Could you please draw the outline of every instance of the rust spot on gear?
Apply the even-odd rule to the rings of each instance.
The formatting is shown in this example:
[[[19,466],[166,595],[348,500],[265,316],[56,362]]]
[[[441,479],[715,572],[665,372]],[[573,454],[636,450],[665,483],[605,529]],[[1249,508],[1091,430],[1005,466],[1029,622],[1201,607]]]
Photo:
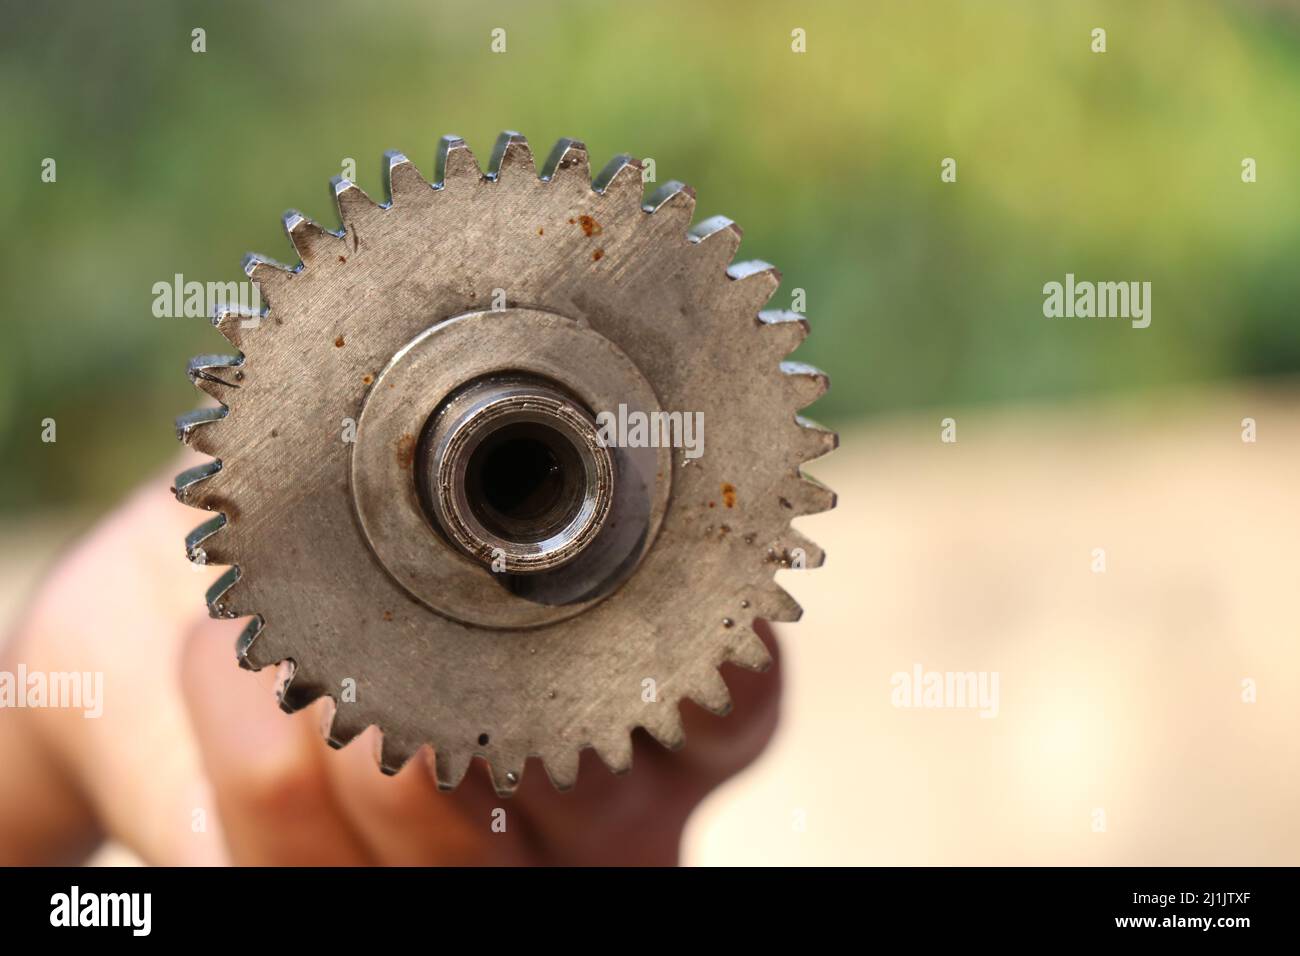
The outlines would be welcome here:
[[[589,237],[603,233],[603,228],[599,222],[589,215],[582,215],[578,217],[578,221],[585,235]]]
[[[345,343],[344,335],[338,335],[334,341],[334,346],[340,348],[344,347]]]
[[[603,257],[604,253],[603,249],[598,249],[593,252],[592,257],[592,261],[598,261]]]
[[[414,436],[408,433],[402,435],[397,444],[397,459],[399,466],[405,469],[409,469],[413,462],[416,449],[416,440]]]
[[[734,508],[736,501],[736,490],[733,484],[725,482],[721,484],[721,489],[724,505],[728,508]]]

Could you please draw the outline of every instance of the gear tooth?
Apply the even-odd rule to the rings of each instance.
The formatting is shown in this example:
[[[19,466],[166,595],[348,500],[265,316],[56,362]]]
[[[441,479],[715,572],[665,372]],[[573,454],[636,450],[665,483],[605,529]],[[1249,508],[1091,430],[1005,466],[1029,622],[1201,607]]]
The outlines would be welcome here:
[[[349,745],[366,730],[369,725],[354,704],[334,702],[334,706],[330,708],[322,729],[324,739],[333,749],[341,749]]]
[[[259,652],[258,641],[264,627],[264,621],[260,615],[256,615],[248,623],[236,642],[236,655],[239,666],[246,670],[257,671],[265,667],[279,662],[265,657]]]
[[[276,696],[282,711],[291,714],[305,708],[324,695],[324,684],[307,672],[292,659],[280,661],[276,691]]]
[[[645,212],[681,221],[685,232],[694,214],[696,201],[694,189],[679,181],[673,180],[664,183],[653,191],[642,207]]]
[[[643,718],[639,725],[645,729],[653,738],[665,748],[671,751],[679,750],[685,744],[685,734],[678,705],[671,700],[661,698],[658,703],[646,706]]]
[[[598,739],[592,742],[592,747],[611,773],[619,775],[631,772],[633,761],[633,747],[630,735],[624,730],[611,729]]]
[[[524,135],[514,131],[504,131],[498,136],[491,155],[487,176],[488,180],[499,181],[503,174],[510,177],[536,178],[536,170],[531,150]]]
[[[743,235],[741,227],[728,217],[721,215],[717,215],[707,218],[692,226],[688,234],[694,242],[706,242],[720,237],[732,242],[738,247]]]
[[[385,731],[382,736],[382,742],[380,747],[379,762],[380,770],[387,775],[395,775],[407,764],[420,748],[421,744],[399,739],[392,733]]]
[[[520,784],[525,769],[526,761],[520,758],[509,757],[501,754],[489,759],[490,775],[495,792],[501,797],[508,797],[512,796]]]
[[[194,507],[203,507],[203,483],[221,470],[223,463],[219,460],[215,459],[181,471],[173,481],[172,491],[179,502]]]
[[[550,182],[561,181],[571,181],[580,186],[584,191],[591,188],[589,159],[585,143],[571,138],[561,138],[556,142],[543,166],[540,175],[543,180]]]
[[[415,166],[402,152],[390,150],[384,153],[384,190],[387,204],[415,201],[430,196],[431,187]]]
[[[295,275],[295,270],[286,265],[256,253],[248,253],[243,258],[242,267],[246,275],[257,287],[262,299],[268,303],[274,303]]]
[[[733,290],[747,298],[752,296],[755,301],[754,310],[756,311],[771,298],[781,283],[781,274],[773,265],[760,260],[732,263],[725,272],[735,283]],[[750,307],[747,301],[744,307],[747,312]]]
[[[467,773],[472,757],[468,751],[456,751],[449,748],[436,748],[434,756],[434,775],[438,789],[444,791],[454,791]]]
[[[200,565],[213,564],[221,565],[230,563],[219,550],[215,550],[210,539],[228,524],[225,514],[218,514],[194,528],[186,537],[185,542],[186,557],[192,562]]]
[[[435,178],[439,188],[444,188],[453,181],[479,182],[484,176],[472,152],[463,139],[454,135],[448,135],[441,138],[438,149],[435,166]]]
[[[718,215],[708,218],[691,227],[688,233],[689,240],[698,245],[701,250],[716,258],[724,269],[734,257],[740,245],[743,233],[740,227],[727,217]]]
[[[580,751],[565,747],[558,747],[543,756],[543,765],[549,779],[557,791],[566,791],[572,789],[576,783],[579,772],[580,762]]]
[[[221,355],[212,354],[197,356],[191,359],[187,368],[187,374],[192,384],[198,389],[208,394],[225,405],[230,395],[241,387],[243,356]]]
[[[211,318],[212,324],[220,334],[237,347],[242,347],[244,332],[259,327],[265,315],[265,311],[254,311],[219,305],[213,311]]]
[[[780,566],[798,569],[810,569],[820,567],[824,562],[824,551],[814,542],[798,531],[790,527],[782,534],[780,543],[773,546],[776,561]]]
[[[350,230],[355,238],[354,224],[371,212],[379,208],[368,195],[353,182],[342,176],[334,176],[330,181],[333,196],[345,237]]]
[[[764,643],[752,629],[737,630],[736,644],[726,649],[726,660],[751,671],[765,671],[770,667],[773,661],[771,654]]]
[[[807,319],[801,314],[789,311],[777,310],[759,312],[758,319],[765,337],[774,342],[781,356],[789,355],[802,343],[809,333],[809,325]]]
[[[802,618],[803,610],[796,600],[783,588],[773,583],[772,587],[759,598],[755,607],[756,617],[775,622],[792,623],[797,622]]]
[[[210,441],[205,434],[208,430],[202,427],[227,417],[228,409],[224,406],[215,406],[196,409],[177,417],[175,423],[178,440],[208,454],[214,454],[209,449]]]
[[[732,702],[730,692],[723,678],[715,668],[711,667],[695,676],[693,687],[688,697],[707,711],[719,716],[727,715],[732,710]]]
[[[288,210],[282,217],[283,228],[295,251],[304,265],[308,265],[322,255],[329,256],[337,246],[342,234],[328,230],[296,210]]]
[[[800,461],[807,462],[828,454],[838,447],[838,434],[801,415],[795,415],[795,421],[800,430],[799,449]]]
[[[206,599],[210,616],[214,618],[231,619],[246,615],[252,612],[237,609],[232,599],[232,591],[241,577],[239,566],[231,566],[208,589]]]
[[[821,513],[831,510],[837,505],[837,494],[814,477],[800,473],[793,490],[788,497],[782,499],[782,504],[791,511],[790,518]]]
[[[782,361],[779,367],[785,378],[786,386],[792,393],[796,408],[802,409],[812,404],[826,393],[830,386],[829,376],[823,371],[811,365],[802,362]]]
[[[621,154],[610,160],[597,176],[593,183],[593,190],[603,195],[631,203],[635,202],[639,207],[644,190],[641,161],[627,154]]]

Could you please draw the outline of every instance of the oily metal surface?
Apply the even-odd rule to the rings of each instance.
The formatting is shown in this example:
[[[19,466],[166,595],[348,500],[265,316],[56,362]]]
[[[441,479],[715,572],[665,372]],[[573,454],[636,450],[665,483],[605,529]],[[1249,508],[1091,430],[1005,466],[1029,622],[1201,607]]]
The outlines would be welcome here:
[[[218,461],[177,476],[178,498],[215,514],[186,541],[193,559],[233,566],[208,594],[214,615],[252,618],[238,651],[247,667],[293,661],[281,698],[290,710],[325,695],[336,701],[329,738],[341,746],[374,723],[383,730],[382,766],[393,772],[426,743],[433,747],[439,786],[455,787],[475,754],[487,758],[498,792],[514,790],[530,756],[540,756],[557,787],[575,783],[580,749],[591,745],[616,772],[631,767],[630,730],[642,726],[669,748],[683,742],[678,704],[687,697],[718,713],[730,706],[719,664],[765,667],[769,656],[752,629],[753,619],[797,620],[799,607],[772,579],[778,567],[820,565],[821,551],[788,526],[791,518],[832,508],[835,496],[799,473],[799,464],[834,448],[834,436],[795,415],[826,390],[826,376],[808,366],[781,361],[807,333],[801,316],[760,312],[780,280],[765,263],[732,263],[741,232],[720,216],[691,227],[695,195],[677,182],[659,188],[643,209],[640,165],[619,156],[591,183],[585,150],[576,141],[559,142],[539,177],[523,137],[503,133],[485,176],[461,140],[442,140],[432,186],[398,153],[387,157],[388,202],[378,205],[345,180],[334,184],[343,229],[329,232],[296,213],[286,216],[286,229],[303,264],[294,271],[252,256],[245,267],[267,306],[261,318],[222,312],[213,321],[242,354],[202,357],[191,364],[191,379],[222,404],[179,419],[181,438]],[[670,457],[671,493],[657,536],[635,570],[612,594],[570,619],[522,631],[470,626],[442,616],[411,596],[377,561],[356,521],[350,478],[352,443],[344,439],[380,373],[415,336],[448,317],[489,308],[504,295],[507,307],[538,309],[589,327],[616,345],[652,387],[660,408],[704,415],[704,454],[692,460],[676,449]]]

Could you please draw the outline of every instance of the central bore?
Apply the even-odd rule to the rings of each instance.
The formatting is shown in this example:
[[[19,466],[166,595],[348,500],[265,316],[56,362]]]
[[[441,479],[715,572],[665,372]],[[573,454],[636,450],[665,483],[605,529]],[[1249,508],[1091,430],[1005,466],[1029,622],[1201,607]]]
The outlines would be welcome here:
[[[466,472],[467,498],[471,509],[483,524],[501,537],[519,541],[541,541],[558,533],[578,515],[585,497],[585,469],[579,451],[562,431],[545,424],[523,421],[503,426],[482,441],[470,456]]]
[[[497,571],[532,573],[558,568],[577,557],[600,533],[612,501],[613,459],[600,440],[591,413],[559,387],[536,378],[502,375],[469,383],[446,400],[428,422],[421,444],[419,472],[422,497],[432,520],[454,546]]]

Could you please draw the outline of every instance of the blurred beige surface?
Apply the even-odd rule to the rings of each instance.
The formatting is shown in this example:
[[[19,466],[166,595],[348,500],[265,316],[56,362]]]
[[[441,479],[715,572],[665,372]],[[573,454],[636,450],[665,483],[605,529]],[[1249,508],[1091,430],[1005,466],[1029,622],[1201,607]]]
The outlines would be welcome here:
[[[830,554],[823,570],[781,573],[783,582],[806,609],[802,623],[783,628],[788,698],[779,737],[760,763],[713,797],[691,823],[685,860],[699,864],[1300,864],[1300,560],[1300,396],[1291,391],[1236,391],[1160,394],[1106,406],[942,411],[842,434],[842,449],[810,469],[840,493],[838,510],[799,523]],[[890,676],[919,662],[928,670],[1000,672],[1000,714],[983,720],[972,710],[899,709],[891,705]],[[940,418],[957,418],[957,444],[940,444]],[[1242,443],[1241,419],[1257,420],[1258,442]],[[1242,703],[1244,678],[1257,682],[1257,703]],[[1093,573],[1093,548],[1105,548],[1106,573]],[[1097,809],[1104,811],[1105,832],[1092,830]]]
[[[806,608],[804,621],[783,631],[787,694],[784,719],[773,746],[758,765],[713,796],[691,823],[684,860],[698,864],[1300,864],[1300,611],[1296,598],[1300,566],[1300,391],[1237,390],[1160,394],[1108,405],[938,411],[844,432],[841,450],[811,468],[841,494],[837,511],[799,522],[830,554],[823,570],[781,573],[781,579]],[[999,715],[983,720],[972,710],[897,709],[891,704],[890,677],[919,663],[927,670],[999,672]],[[8,619],[71,526],[30,522],[0,530],[0,622]],[[957,444],[940,443],[940,418],[957,418]],[[1258,442],[1241,442],[1241,418],[1258,421]],[[1257,682],[1258,702],[1242,703],[1242,679]],[[1106,573],[1092,572],[1094,547],[1106,549]],[[130,862],[129,855],[109,847],[97,862]],[[1105,832],[1093,832],[1098,808],[1105,814]]]

